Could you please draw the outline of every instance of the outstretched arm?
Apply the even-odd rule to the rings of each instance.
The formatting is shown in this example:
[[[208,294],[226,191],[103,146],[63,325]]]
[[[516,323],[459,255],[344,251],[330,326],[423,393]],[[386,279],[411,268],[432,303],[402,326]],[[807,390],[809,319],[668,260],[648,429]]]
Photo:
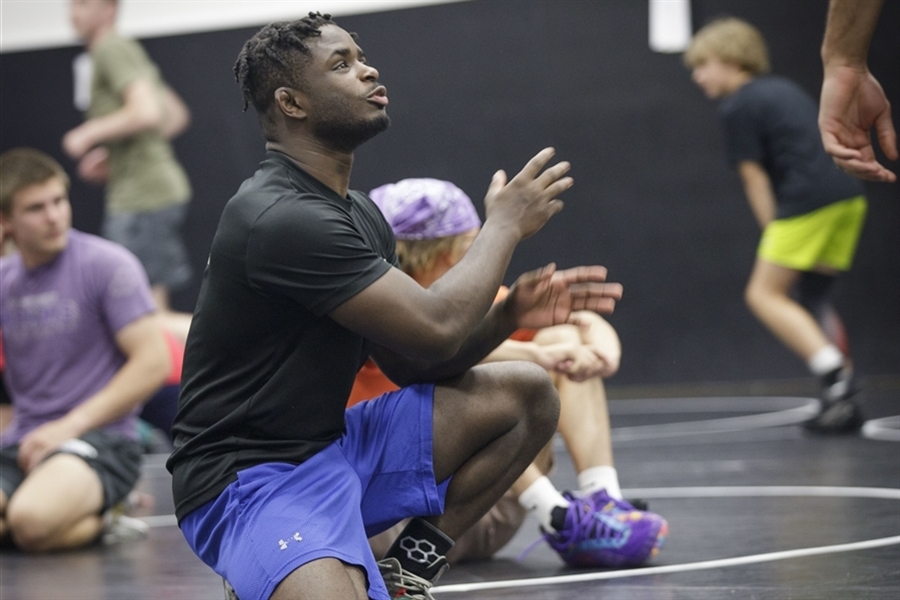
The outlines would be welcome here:
[[[476,326],[455,355],[445,360],[425,360],[399,354],[383,347],[374,348],[372,355],[378,365],[398,385],[407,385],[414,382],[439,380],[457,375],[480,362],[515,330],[521,328],[540,328],[572,321],[572,312],[587,310],[595,312],[611,313],[622,294],[622,284],[606,282],[606,269],[602,267],[580,267],[556,272],[555,264],[521,275],[504,300],[492,306],[483,320]]]
[[[867,180],[891,182],[896,181],[896,175],[876,161],[871,139],[871,130],[874,126],[881,149],[890,160],[898,160],[895,128],[891,119],[890,104],[879,82],[868,70],[867,58],[870,41],[880,13],[883,0],[831,0],[822,50],[824,77],[820,102],[819,125],[824,146],[839,167],[853,175]]]
[[[516,245],[539,229],[563,207],[557,196],[570,187],[573,181],[566,175],[570,164],[563,162],[544,169],[554,153],[551,148],[538,153],[508,184],[502,171],[495,174],[485,199],[487,216],[483,228],[463,258],[436,282],[425,289],[399,269],[392,269],[359,293],[330,312],[329,316],[346,328],[399,354],[438,361],[453,357],[490,308]]]

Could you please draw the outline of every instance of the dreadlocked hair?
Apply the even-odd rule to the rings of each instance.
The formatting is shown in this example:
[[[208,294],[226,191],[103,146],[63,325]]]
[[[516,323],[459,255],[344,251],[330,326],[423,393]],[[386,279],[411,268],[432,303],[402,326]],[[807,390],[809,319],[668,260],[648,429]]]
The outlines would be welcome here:
[[[286,85],[299,89],[303,86],[298,79],[299,67],[310,58],[310,51],[305,42],[307,39],[320,36],[320,30],[324,25],[335,24],[330,15],[311,11],[307,16],[294,21],[272,23],[264,27],[245,43],[233,68],[236,80],[242,91],[244,112],[251,103],[261,119],[273,102],[274,91],[278,88]]]

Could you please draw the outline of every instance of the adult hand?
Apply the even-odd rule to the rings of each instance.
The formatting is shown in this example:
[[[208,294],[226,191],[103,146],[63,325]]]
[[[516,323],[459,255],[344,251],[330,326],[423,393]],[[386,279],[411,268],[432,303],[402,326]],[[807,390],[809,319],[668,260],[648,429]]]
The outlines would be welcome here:
[[[563,161],[545,170],[544,168],[556,152],[553,148],[546,148],[533,157],[513,179],[507,182],[506,173],[502,170],[495,173],[485,198],[486,221],[495,220],[507,226],[513,227],[519,233],[520,239],[525,239],[539,230],[549,219],[563,208],[563,202],[556,197],[573,185],[573,179],[564,175],[570,170],[570,163]]]
[[[107,181],[109,176],[109,162],[108,164],[109,152],[105,147],[99,146],[87,152],[80,160],[78,166],[78,175],[84,180],[90,183],[101,185]]]
[[[22,438],[19,447],[18,462],[20,467],[27,473],[39,464],[45,457],[58,448],[66,441],[78,437],[82,432],[75,429],[65,418],[45,423],[30,432]]]
[[[891,118],[890,105],[880,84],[867,69],[848,65],[827,67],[820,100],[819,123],[824,147],[841,169],[859,178],[873,181],[896,182],[896,175],[876,161],[871,139],[871,130],[874,125],[880,147],[890,160],[897,160],[898,156],[895,131]]]
[[[543,345],[533,343],[533,361],[542,367],[546,370],[561,373],[566,373],[575,360],[576,344],[565,342]]]
[[[578,346],[572,361],[562,373],[571,381],[579,383],[595,377],[604,377],[605,368],[605,364],[599,355],[592,351],[591,348],[584,346]]]
[[[615,331],[610,324],[594,313],[582,311],[572,315],[570,322],[578,327],[583,345],[595,354],[601,365],[597,375],[604,379],[611,377],[618,371],[621,358],[621,344]]]
[[[518,328],[537,329],[569,322],[572,311],[585,310],[606,314],[613,312],[616,301],[622,297],[623,289],[620,283],[606,283],[607,269],[601,266],[585,266],[559,271],[553,263],[546,267],[523,274],[514,283],[505,301],[506,308],[514,318]]]
[[[67,155],[73,159],[78,160],[82,158],[92,147],[92,143],[84,126],[84,124],[71,130],[64,135],[62,142],[62,146]]]

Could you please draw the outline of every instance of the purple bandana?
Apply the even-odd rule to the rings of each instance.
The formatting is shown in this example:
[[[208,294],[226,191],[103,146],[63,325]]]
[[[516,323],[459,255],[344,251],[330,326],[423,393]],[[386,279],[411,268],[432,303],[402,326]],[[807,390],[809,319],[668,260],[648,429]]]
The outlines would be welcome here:
[[[481,221],[469,197],[460,189],[450,182],[428,178],[417,179],[405,179],[393,184],[386,184],[371,191],[369,195],[382,212],[394,232],[397,239],[412,240],[430,239],[458,235],[481,226]]]

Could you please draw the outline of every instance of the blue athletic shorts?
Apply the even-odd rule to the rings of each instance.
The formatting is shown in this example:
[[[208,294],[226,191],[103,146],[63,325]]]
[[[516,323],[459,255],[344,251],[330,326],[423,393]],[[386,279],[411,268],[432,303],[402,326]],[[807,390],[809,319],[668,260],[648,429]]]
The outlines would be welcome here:
[[[228,486],[219,497],[184,516],[179,526],[192,549],[208,565],[232,585],[241,600],[267,600],[287,575],[312,560],[329,557],[363,568],[367,573],[369,598],[380,600],[390,599],[367,539],[406,517],[442,514],[448,480],[438,485],[435,481],[432,456],[432,414],[434,385],[420,383],[359,404],[346,411],[346,432],[342,437],[300,465],[281,463],[266,463],[239,472],[237,481]]]

